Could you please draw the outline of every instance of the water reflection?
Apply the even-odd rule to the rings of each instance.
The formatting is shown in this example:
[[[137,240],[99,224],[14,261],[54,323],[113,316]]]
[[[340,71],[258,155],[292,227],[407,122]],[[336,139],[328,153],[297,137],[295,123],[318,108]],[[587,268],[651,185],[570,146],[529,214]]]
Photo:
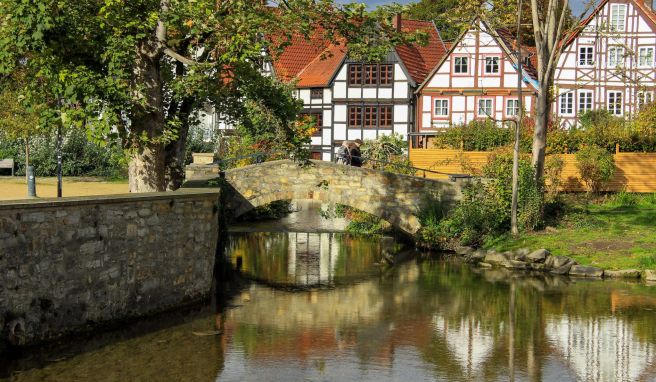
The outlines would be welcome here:
[[[227,248],[227,253],[234,267],[254,279],[264,281],[270,284],[278,284],[302,287],[330,286],[365,276],[378,274],[380,270],[379,265],[384,251],[393,249],[394,243],[393,238],[363,238],[341,233],[256,232],[258,233],[232,233]]]
[[[292,291],[256,283],[246,284],[231,301],[231,307],[218,313],[196,313],[178,325],[113,342],[57,362],[49,362],[32,369],[25,367],[13,379],[19,381],[54,380],[77,380],[295,381],[647,381],[656,380],[656,289],[645,284],[575,280],[552,276],[529,277],[504,270],[480,270],[455,262],[440,260],[414,260],[390,269],[370,266],[379,260],[381,242],[342,235],[309,235],[247,234],[235,236],[230,245],[230,259],[235,265],[240,255],[243,269],[259,278],[305,286],[327,283],[335,287]]]

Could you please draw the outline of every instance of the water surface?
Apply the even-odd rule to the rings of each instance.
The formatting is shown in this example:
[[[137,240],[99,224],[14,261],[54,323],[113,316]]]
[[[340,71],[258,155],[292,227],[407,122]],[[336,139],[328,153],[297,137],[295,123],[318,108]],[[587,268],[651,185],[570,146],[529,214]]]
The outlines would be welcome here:
[[[231,234],[225,260],[242,271],[246,278],[227,299],[215,305],[154,319],[150,323],[102,334],[42,352],[36,352],[9,363],[0,375],[18,381],[398,381],[656,381],[656,287],[640,283],[579,280],[541,275],[533,276],[501,270],[477,269],[452,260],[421,256],[393,267],[385,264],[382,253],[396,249],[390,238],[360,238],[340,233],[318,232],[251,232]]]

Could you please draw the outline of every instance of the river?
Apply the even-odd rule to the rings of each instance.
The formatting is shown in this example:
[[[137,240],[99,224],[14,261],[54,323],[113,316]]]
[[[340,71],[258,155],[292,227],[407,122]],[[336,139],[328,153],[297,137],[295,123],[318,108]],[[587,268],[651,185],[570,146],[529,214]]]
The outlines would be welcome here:
[[[244,279],[219,286],[223,292],[211,306],[193,308],[141,321],[130,326],[24,354],[5,364],[1,377],[19,381],[448,381],[656,381],[656,287],[637,282],[597,281],[479,269],[438,255],[405,250],[407,260],[391,266],[383,254],[401,249],[392,238],[362,238],[342,233],[309,215],[310,207],[303,209],[303,220],[296,215],[282,221],[254,224],[231,234],[226,247],[226,263],[240,270]],[[300,220],[313,221],[312,228],[299,232]]]

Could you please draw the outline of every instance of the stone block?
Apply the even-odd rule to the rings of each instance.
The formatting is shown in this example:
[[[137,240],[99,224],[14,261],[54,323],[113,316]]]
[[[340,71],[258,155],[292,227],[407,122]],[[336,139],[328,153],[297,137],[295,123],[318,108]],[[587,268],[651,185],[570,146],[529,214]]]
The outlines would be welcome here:
[[[152,210],[149,208],[142,208],[138,210],[137,213],[139,217],[147,217],[151,215],[152,215]]]
[[[572,263],[576,263],[570,258],[565,256],[559,256],[549,255],[546,260],[545,263],[547,267],[556,269],[568,264]]]
[[[604,277],[615,278],[639,278],[641,274],[639,270],[631,269],[627,270],[608,270],[604,271]]]
[[[569,276],[586,277],[602,277],[604,273],[604,270],[596,267],[579,265],[573,265],[569,271]]]
[[[537,250],[532,252],[525,256],[525,260],[526,262],[535,263],[544,263],[547,258],[550,254],[549,250],[543,249],[539,249]]]
[[[508,260],[508,261],[501,264],[503,266],[508,269],[511,269],[522,270],[527,268],[527,264],[525,262],[517,260]]]
[[[559,267],[553,268],[550,272],[550,273],[558,275],[564,275],[568,274],[572,266],[572,264],[568,263],[565,264]]]
[[[646,281],[656,281],[656,270],[644,270],[642,276]]]
[[[484,258],[484,262],[495,265],[495,264],[499,264],[507,262],[509,260],[507,256],[508,255],[503,254],[493,251],[488,251]]]
[[[92,242],[87,242],[82,244],[79,251],[81,255],[92,255],[101,252],[103,248],[103,242],[101,241],[90,241]]]

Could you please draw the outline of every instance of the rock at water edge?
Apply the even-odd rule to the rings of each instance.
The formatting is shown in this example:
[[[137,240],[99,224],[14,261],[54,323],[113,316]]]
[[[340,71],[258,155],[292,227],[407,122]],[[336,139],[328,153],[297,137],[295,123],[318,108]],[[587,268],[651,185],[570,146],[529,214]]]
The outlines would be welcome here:
[[[573,265],[570,269],[569,274],[570,276],[589,277],[602,277],[604,273],[604,270],[596,267],[579,265]]]

